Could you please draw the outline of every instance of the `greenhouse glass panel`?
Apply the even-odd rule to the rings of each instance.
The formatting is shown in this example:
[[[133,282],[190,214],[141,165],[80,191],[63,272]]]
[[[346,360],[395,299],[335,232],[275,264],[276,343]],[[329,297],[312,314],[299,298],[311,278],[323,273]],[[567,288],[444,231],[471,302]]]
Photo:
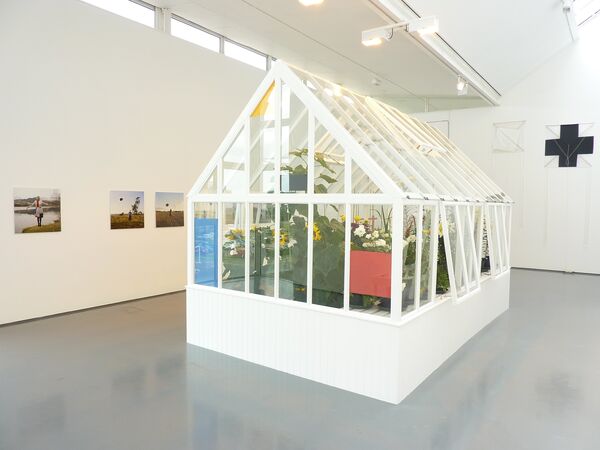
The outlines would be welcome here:
[[[419,207],[415,205],[405,205],[403,212],[403,256],[402,260],[403,264],[402,280],[403,284],[402,295],[402,313],[411,312],[415,307],[415,292],[417,257],[417,229],[418,213]]]
[[[200,190],[201,195],[202,194],[216,194],[217,192],[217,171],[215,167],[206,181]]]
[[[344,205],[320,204],[314,205],[313,216],[314,221],[313,228],[313,242],[312,303],[335,308],[342,308],[344,303],[344,288],[345,226],[343,222]]]
[[[314,193],[321,194],[344,193],[344,172],[345,156],[343,148],[331,134],[316,120],[315,143],[315,154],[313,163],[314,167]]]
[[[384,316],[390,316],[391,294],[392,235],[392,205],[351,205],[352,217],[350,218],[351,234],[350,269],[350,309],[357,311]]]
[[[473,221],[474,227],[473,231],[474,239],[476,250],[476,259],[473,270],[474,270],[474,279],[481,276],[483,261],[483,224],[482,205],[475,205],[473,208]]]
[[[508,266],[507,238],[506,227],[506,222],[504,216],[504,207],[499,204],[496,208],[496,218],[498,226],[500,243],[502,258],[502,264],[501,271],[507,270]]]
[[[275,101],[275,83],[273,82],[253,111],[250,116],[250,160],[249,164],[250,174],[250,192],[257,193],[273,193],[275,189],[275,173],[276,137],[274,105]]]
[[[457,217],[458,207],[455,205],[445,207],[448,228],[447,233],[448,235],[450,251],[450,255],[454,272],[454,279],[456,287],[456,294],[460,297],[466,293],[466,280],[464,270],[464,256],[461,250],[458,234]]]
[[[270,203],[259,203],[250,205],[250,229],[249,292],[267,296],[274,296],[274,292],[275,230],[275,205]]]
[[[246,136],[243,128],[238,134],[234,141],[226,152],[222,159],[223,181],[223,193],[240,193],[245,192],[245,181],[246,179],[244,171],[245,162]]]
[[[207,286],[217,287],[218,283],[218,229],[217,202],[213,203],[194,203],[194,283]]]
[[[481,207],[481,212],[483,224],[482,232],[481,251],[481,276],[489,276],[491,273],[490,244],[491,246],[489,235],[489,219],[485,213],[485,207]]]
[[[459,259],[464,258],[463,265],[464,283],[468,291],[472,290],[477,285],[478,276],[475,276],[476,272],[475,268],[477,256],[475,250],[474,234],[472,230],[472,210],[470,206],[464,205],[458,205],[458,211],[460,223],[461,241],[459,242],[460,248],[460,254]]]
[[[447,239],[441,215],[441,209],[438,218],[438,227],[437,231],[438,239],[437,260],[436,281],[436,295],[442,297],[449,293],[451,287],[448,266],[448,259],[446,253],[446,243]]]
[[[434,257],[436,257],[437,236],[437,231],[434,227],[434,222],[436,210],[435,206],[423,205],[422,220],[421,257],[420,282],[420,307],[430,302],[434,296],[432,280],[435,270]]]
[[[356,162],[352,161],[352,193],[365,193],[369,194],[376,193],[381,193],[381,190],[379,188],[372,180],[362,169]]]
[[[309,117],[308,110],[304,104],[292,93],[288,86],[284,84],[282,90],[282,99],[281,174],[281,193],[299,192],[306,193],[308,184],[308,123]]]
[[[502,253],[500,242],[500,233],[496,216],[496,205],[489,205],[488,207],[489,233],[489,241],[491,245],[492,265],[492,272],[496,275],[502,271]]]
[[[280,239],[279,284],[279,297],[281,298],[303,302],[307,302],[307,265],[308,243],[308,204],[280,204]]]
[[[510,207],[506,205],[502,205],[504,213],[505,225],[505,237],[509,253],[507,256],[507,265],[511,266],[510,265],[510,251],[511,233],[511,229],[512,211]]]
[[[378,101],[368,98],[361,99],[355,95],[354,107],[358,108],[361,114],[361,119],[357,124],[373,144],[369,146],[371,155],[377,153],[376,148],[380,151],[379,157],[387,161],[389,170],[398,174],[405,174],[409,177],[406,182],[412,185],[408,188],[402,183],[402,190],[416,190],[427,193],[442,192],[446,189],[437,181],[435,168],[430,164],[428,156],[431,152],[431,148],[424,152],[416,142],[412,142],[398,130],[393,120],[380,105]]]
[[[222,206],[222,231],[223,235],[222,242],[222,287],[228,289],[241,291],[245,291],[245,205],[242,203],[224,203]]]

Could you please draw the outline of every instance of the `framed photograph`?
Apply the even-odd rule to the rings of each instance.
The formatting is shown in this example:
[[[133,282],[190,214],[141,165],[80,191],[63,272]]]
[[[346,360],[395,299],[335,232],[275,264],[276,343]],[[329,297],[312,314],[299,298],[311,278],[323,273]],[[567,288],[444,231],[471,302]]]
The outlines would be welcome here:
[[[184,193],[157,192],[155,198],[156,222],[156,228],[169,227],[180,227],[184,226]]]
[[[136,191],[110,191],[110,225],[111,229],[125,229],[144,228],[144,192]]]
[[[14,225],[16,234],[27,233],[52,232],[61,232],[61,195],[60,190],[48,188],[14,188],[13,192],[14,206]]]

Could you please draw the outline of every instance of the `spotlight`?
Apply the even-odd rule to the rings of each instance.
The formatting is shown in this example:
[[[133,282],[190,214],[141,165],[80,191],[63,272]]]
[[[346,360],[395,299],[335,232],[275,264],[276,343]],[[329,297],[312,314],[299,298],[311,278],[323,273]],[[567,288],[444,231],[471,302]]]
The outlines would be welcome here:
[[[429,34],[436,33],[439,29],[439,21],[434,15],[422,18],[417,18],[409,21],[397,23],[375,28],[369,29],[362,32],[362,44],[368,47],[380,45],[383,41],[392,39],[395,30],[403,29],[410,33],[417,33],[421,36]]]
[[[439,30],[439,23],[438,19],[434,16],[430,16],[422,18],[415,19],[407,23],[407,30],[409,33],[413,33],[417,32],[421,36],[429,34],[437,33]]]
[[[299,0],[300,3],[304,6],[313,6],[322,4],[324,0]]]
[[[393,26],[385,26],[387,27],[373,28],[375,29],[366,30],[362,32],[362,44],[366,46],[375,46],[380,45],[384,40],[390,40],[393,35]]]
[[[383,40],[381,38],[377,37],[378,38],[364,39],[363,37],[362,42],[363,45],[368,47],[373,46],[377,46],[382,44],[383,42]]]
[[[457,93],[459,96],[466,95],[468,91],[468,83],[460,76],[458,76],[457,84],[456,85]]]

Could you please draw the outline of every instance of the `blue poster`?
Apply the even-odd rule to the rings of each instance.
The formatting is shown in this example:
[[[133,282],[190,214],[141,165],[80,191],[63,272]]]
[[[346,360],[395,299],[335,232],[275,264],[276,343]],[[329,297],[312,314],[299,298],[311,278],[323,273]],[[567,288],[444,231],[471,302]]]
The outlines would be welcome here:
[[[218,241],[218,219],[214,218],[194,218],[194,242],[195,264],[195,284],[217,287],[218,283],[218,255],[217,251]]]

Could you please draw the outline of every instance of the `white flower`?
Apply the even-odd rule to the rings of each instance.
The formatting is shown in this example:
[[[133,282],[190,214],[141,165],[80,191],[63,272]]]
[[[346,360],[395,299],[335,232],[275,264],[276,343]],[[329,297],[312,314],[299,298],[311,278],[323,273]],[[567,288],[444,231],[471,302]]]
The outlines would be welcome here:
[[[372,234],[375,239],[379,238],[379,234],[377,230],[374,230]]]
[[[231,250],[229,254],[232,256],[234,256],[238,254],[238,252],[234,249],[232,250]]]
[[[375,242],[375,244],[378,246],[386,246],[386,241],[384,239],[380,239]]]
[[[263,248],[265,248],[265,244],[263,243],[261,244],[261,248],[265,249]]]
[[[267,257],[266,257],[263,259],[262,266],[264,266],[268,265],[269,262]]]
[[[371,234],[366,234],[365,238],[367,239],[371,239]]]
[[[290,240],[287,245],[288,248],[290,248],[294,246],[297,242],[295,239],[290,239]]]
[[[355,229],[354,234],[357,236],[361,237],[365,235],[366,231],[364,225],[361,224]]]

